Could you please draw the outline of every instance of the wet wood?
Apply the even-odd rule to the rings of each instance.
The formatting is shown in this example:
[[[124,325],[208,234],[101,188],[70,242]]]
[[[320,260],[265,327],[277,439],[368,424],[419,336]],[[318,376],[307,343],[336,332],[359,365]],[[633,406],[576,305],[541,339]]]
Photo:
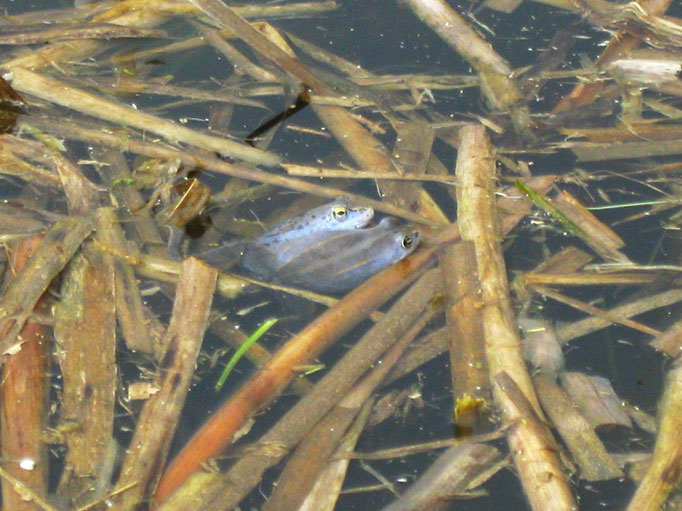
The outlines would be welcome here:
[[[400,175],[407,175],[417,173],[425,173],[432,150],[435,134],[427,123],[415,121],[402,121],[394,120],[392,124],[396,132],[396,141],[391,158],[395,172]],[[414,211],[437,222],[445,223],[449,220],[442,211],[419,183],[406,183],[398,181],[382,181],[378,183],[381,196],[386,200],[401,207]]]
[[[658,435],[653,453],[653,457],[644,477],[627,507],[627,511],[652,511],[661,509],[671,492],[679,485],[682,466],[682,440],[679,427],[682,410],[682,368],[677,364],[667,375],[665,389],[659,405],[659,414]]]
[[[276,488],[263,508],[264,511],[295,511],[301,506],[304,499],[313,488],[318,475],[323,469],[341,441],[342,437],[363,406],[401,356],[406,348],[433,316],[436,312],[432,306],[426,304],[427,309],[420,315],[412,318],[414,322],[405,333],[387,351],[364,378],[356,384],[353,388],[302,440],[297,446],[278,481]]]
[[[118,509],[136,509],[140,501],[151,496],[161,475],[179,415],[185,400],[208,321],[218,271],[195,258],[190,257],[183,262],[181,277],[178,283],[171,319],[163,343],[164,352],[156,380],[159,391],[146,402],[140,415],[134,436],[123,464],[118,483],[119,488],[135,482],[134,487],[121,495],[117,505]]]
[[[15,353],[20,349],[23,341],[18,335],[37,302],[54,278],[66,265],[71,259],[84,239],[88,236],[94,227],[93,220],[89,217],[76,218],[68,217],[55,223],[47,233],[29,261],[17,274],[7,286],[0,301],[0,324],[5,333],[0,343],[0,351],[3,355]]]
[[[139,38],[148,37],[163,38],[168,37],[166,33],[160,30],[145,29],[133,27],[128,27],[112,24],[71,23],[62,25],[55,24],[51,25],[42,24],[34,25],[23,25],[8,27],[0,27],[0,44],[11,45],[36,44],[68,40],[85,39]]]
[[[656,336],[661,334],[661,332],[646,325],[641,323],[613,313],[609,311],[605,311],[581,301],[567,296],[544,287],[539,286],[535,288],[539,293],[589,314],[596,318],[600,318],[614,324],[620,324],[647,334]]]
[[[387,173],[383,173],[368,171],[360,171],[325,168],[285,163],[282,166],[289,175],[307,177],[337,178],[358,179],[374,179],[404,181],[431,181],[452,184],[456,184],[456,179],[452,176],[443,176],[421,173],[414,173],[399,175],[393,172]]]
[[[17,176],[24,180],[38,185],[42,187],[57,187],[60,183],[59,177],[50,165],[46,158],[42,158],[42,152],[36,150],[39,145],[15,137],[10,135],[0,137],[0,155],[3,161],[2,174]]]
[[[479,292],[480,286],[476,265],[475,248],[473,242],[469,239],[447,248],[440,255],[440,268],[443,278],[443,287],[446,298],[446,319],[448,331],[448,347],[450,358],[450,369],[457,427],[464,431],[475,430],[486,427],[492,397],[488,377],[488,370],[485,352],[485,337],[480,310],[481,304]],[[464,219],[467,214],[460,209],[457,216]],[[460,201],[460,208],[465,207],[466,201]]]
[[[578,509],[559,460],[558,447],[549,429],[538,416],[532,403],[527,400],[523,392],[504,370],[493,376],[495,398],[498,405],[503,411],[506,425],[512,430],[507,434],[514,458],[522,458],[522,464],[517,463],[522,484],[531,509],[544,510],[573,510]]]
[[[543,0],[582,17],[554,37],[522,44],[527,67],[514,70],[501,55],[516,49],[502,31],[505,15],[486,25],[476,7],[468,14],[442,0],[408,0],[406,6],[362,6],[369,13],[416,14],[452,50],[472,65],[459,76],[422,66],[417,72],[396,74],[360,68],[325,20],[314,20],[324,48],[302,39],[296,24],[263,21],[272,17],[308,16],[340,7],[333,2],[229,6],[215,0],[125,0],[115,3],[79,2],[77,8],[8,15],[0,23],[0,40],[34,47],[6,47],[0,91],[1,130],[17,130],[1,137],[0,268],[15,271],[11,243],[43,233],[46,238],[0,296],[0,326],[4,351],[3,425],[40,423],[53,408],[59,414],[47,429],[58,456],[29,474],[10,472],[19,454],[5,454],[1,473],[4,509],[100,508],[107,500],[126,510],[225,509],[241,506],[277,509],[344,507],[343,482],[350,458],[387,459],[468,442],[452,438],[376,452],[331,454],[341,441],[353,446],[361,429],[413,408],[422,398],[402,376],[449,349],[458,433],[496,427],[479,417],[485,408],[505,423],[495,434],[475,436],[476,443],[505,437],[531,509],[569,509],[575,506],[571,492],[603,491],[585,483],[617,477],[639,482],[647,467],[623,475],[594,434],[595,427],[654,443],[654,419],[615,394],[600,365],[563,372],[564,344],[616,323],[638,347],[641,340],[677,359],[681,336],[673,312],[680,299],[678,184],[680,164],[667,156],[681,153],[680,19],[663,16],[668,0],[617,5],[599,0]],[[273,291],[290,293],[331,307],[286,344],[288,321],[265,340],[284,348],[273,356],[263,348],[251,357],[263,364],[217,415],[171,467],[169,478],[188,479],[175,493],[163,479],[158,502],[152,502],[185,391],[165,392],[174,405],[164,409],[157,396],[164,376],[165,305],[183,271],[167,254],[165,220],[209,233],[193,244],[198,251],[232,238],[255,236],[265,224],[321,197],[334,199],[353,186],[368,195],[373,179],[383,201],[352,195],[377,211],[419,224],[422,247],[411,257],[341,300],[222,273],[211,284],[222,297],[214,309],[215,352],[192,345],[179,380],[206,385],[228,350],[217,338],[239,347],[254,318],[241,316],[273,305]],[[661,507],[679,480],[675,383],[665,389],[655,461],[629,508]],[[55,352],[64,374],[58,401],[22,407],[17,382],[34,371],[11,368],[37,345],[28,336],[49,332],[50,311],[57,315]],[[367,316],[378,324],[363,341],[335,368],[326,354],[327,373],[315,387],[298,376],[311,359]],[[259,150],[237,142],[275,105],[287,104],[302,92],[312,108],[253,139]],[[189,53],[212,43],[230,62],[209,72],[213,81],[187,75]],[[147,41],[144,47],[128,48],[100,36],[165,36],[158,26],[172,17],[195,33],[183,39]],[[438,322],[387,371],[399,336],[413,336],[435,308],[445,308],[447,327]],[[249,158],[277,167],[282,157],[292,162],[270,171],[216,157],[217,143],[231,142]],[[444,501],[419,497],[433,491],[438,477],[428,476],[425,492],[409,492],[392,506],[438,508]],[[362,388],[363,375],[385,373],[379,411],[359,410],[377,381]],[[594,65],[596,39],[582,40],[584,23],[616,35]],[[111,495],[112,474],[119,473],[116,440],[134,440],[115,497]],[[208,189],[173,206],[173,188],[201,181]],[[297,450],[274,492],[263,473]],[[389,313],[370,311],[426,272]],[[507,185],[520,177],[540,190],[533,203]],[[291,393],[311,394],[286,412],[285,399],[266,409],[295,380]],[[551,112],[554,92],[577,82],[581,85]],[[54,495],[46,495],[45,468],[62,475]],[[256,418],[259,436],[231,446]],[[534,389],[562,444],[552,443]],[[636,316],[659,308],[672,325]],[[568,48],[578,40],[587,57],[578,66]],[[25,432],[12,433],[0,443],[8,453]],[[377,470],[378,490],[395,492],[395,486]],[[89,242],[93,213],[99,206],[97,232]],[[638,242],[632,230],[654,221]],[[125,416],[113,421],[113,403],[116,398]],[[639,40],[658,47],[632,53]],[[458,174],[474,176],[467,180],[450,172],[456,150]],[[303,502],[314,484],[320,500]],[[481,110],[475,100],[479,91],[490,111]],[[338,145],[348,154],[317,150]],[[553,204],[549,218],[536,208]],[[444,296],[428,303],[443,283]],[[278,425],[264,433],[266,419]],[[170,327],[183,323],[177,312]],[[56,304],[42,311],[45,298]],[[352,422],[354,432],[340,440]]]
[[[552,422],[553,427],[558,431],[579,468],[581,478],[590,481],[599,481],[622,477],[623,473],[614,459],[610,456],[605,447],[588,421],[578,413],[570,399],[549,374],[542,372],[533,375],[533,381],[544,410]]]
[[[115,283],[116,317],[122,332],[123,339],[130,350],[151,354],[157,352],[160,340],[154,337],[154,329],[149,327],[152,322],[151,315],[143,302],[133,268],[128,262],[116,257],[114,261]],[[99,238],[104,245],[126,249],[128,244],[118,218],[113,209],[104,208],[100,211],[101,219],[101,230]]]
[[[315,511],[332,510],[336,505],[341,492],[350,461],[347,454],[352,451],[359,439],[368,420],[374,400],[370,398],[365,403],[346,433],[339,443],[338,447],[324,469],[319,475],[313,488],[299,508],[300,511]]]
[[[610,314],[621,317],[631,317],[645,312],[677,303],[682,300],[682,291],[674,289],[641,298],[629,303],[625,303],[609,310]],[[562,344],[570,340],[587,334],[611,325],[613,322],[602,318],[594,317],[589,317],[557,328],[557,334]]]
[[[437,511],[449,509],[451,499],[461,498],[491,477],[499,470],[504,467],[503,455],[497,448],[479,443],[471,443],[461,446],[453,447],[444,452],[415,483],[408,488],[399,500],[383,508],[382,511],[418,511],[426,509]]]
[[[562,191],[553,199],[553,203],[568,220],[578,226],[584,235],[582,239],[600,255],[606,260],[612,260],[622,262],[629,262],[629,259],[620,251],[625,245],[624,241],[610,228],[598,219],[577,200],[574,196],[567,192]]]
[[[462,184],[459,209],[465,216],[458,219],[463,240],[472,242],[476,259],[476,266],[480,283],[478,294],[480,312],[483,324],[487,359],[491,376],[502,370],[510,372],[535,406],[539,408],[521,353],[520,340],[514,326],[515,322],[510,300],[503,256],[501,251],[498,214],[493,196],[495,174],[494,151],[484,127],[480,125],[470,125],[461,131],[461,146],[457,162],[457,176]]]
[[[23,348],[8,358],[2,368],[2,385],[0,389],[0,443],[7,473],[39,497],[46,497],[48,490],[48,473],[49,467],[47,446],[42,439],[42,433],[47,426],[46,404],[49,390],[47,369],[49,329],[34,320],[28,320],[19,334],[25,341]],[[2,510],[37,511],[41,507],[30,499],[26,499],[24,491],[15,491],[15,484],[3,476],[2,483]],[[16,245],[11,253],[11,264],[5,277],[6,286],[25,265],[42,240],[42,236],[34,236]],[[45,296],[35,306],[36,313],[48,313],[49,301]],[[6,324],[0,335],[4,336],[11,325]]]
[[[256,374],[269,372],[273,366],[287,366],[287,359],[296,359],[299,349],[310,355],[310,343],[315,343],[318,336],[327,336],[325,342],[361,319],[363,315],[385,300],[401,285],[402,280],[411,278],[429,264],[440,245],[452,243],[459,238],[459,228],[454,224],[449,228],[444,230],[434,241],[437,245],[416,252],[409,258],[381,273],[349,294],[337,304],[302,331],[296,339],[302,344],[280,352]],[[269,391],[273,383],[284,386],[285,382],[265,380],[256,385],[259,379],[252,379],[248,385],[243,386],[219,412],[223,417],[210,419],[221,426],[221,434],[229,438],[252,411],[249,407],[255,404],[248,399],[252,392],[259,392],[259,399],[270,398]],[[509,232],[530,210],[529,204],[521,199],[521,194],[514,195],[512,190],[507,190],[507,194],[498,200],[508,212],[501,223],[501,233]],[[193,496],[197,494],[198,489],[205,484],[204,474],[197,474],[182,493]],[[528,184],[541,191],[546,191],[554,181],[554,177],[542,177]],[[220,450],[216,445],[212,445],[210,453],[202,454],[208,458]],[[177,479],[183,479],[193,472],[182,463],[182,471],[188,473]],[[172,491],[161,486],[159,495],[168,494]],[[174,488],[178,483],[168,484],[166,488]],[[198,466],[197,461],[192,461],[193,466]],[[168,508],[172,509],[174,504],[169,503]],[[284,372],[283,377],[292,373]],[[230,439],[223,439],[226,444]]]
[[[328,95],[333,94],[333,89],[316,75],[259,32],[246,21],[220,1],[214,0],[190,0],[196,5],[220,23],[222,27],[230,29],[253,49],[278,66],[300,82],[303,88],[311,88],[315,92]],[[327,126],[344,148],[354,159],[360,167],[380,171],[387,171],[391,168],[386,148],[363,127],[343,108],[316,105],[312,107],[320,119]]]
[[[480,308],[490,380],[495,382],[499,374],[509,380],[520,396],[511,402],[500,386],[494,387],[493,395],[496,406],[502,409],[506,424],[521,423],[508,434],[508,444],[531,508],[539,510],[576,508],[565,474],[561,469],[553,442],[549,433],[542,433],[534,421],[528,421],[526,408],[533,408],[533,414],[540,415],[540,407],[522,355],[521,344],[510,298],[505,266],[501,250],[497,212],[493,196],[495,172],[494,153],[484,126],[471,125],[462,129],[460,135],[461,142],[456,171],[463,190],[460,201],[467,201],[468,205],[459,207],[470,214],[459,219],[463,240],[473,241],[480,284]],[[521,397],[525,404],[521,409],[518,401]]]
[[[114,292],[114,269],[112,256],[96,252],[77,254],[66,269],[61,289],[61,299],[55,307],[55,338],[58,344],[57,357],[63,378],[61,420],[65,430],[63,434],[67,449],[66,468],[62,474],[58,491],[60,497],[75,507],[106,495],[113,467],[108,464],[110,451],[115,449],[113,437],[117,382],[116,337],[116,318]],[[98,231],[104,226],[105,217],[97,216]]]
[[[183,142],[227,156],[269,166],[277,166],[280,161],[279,157],[268,152],[226,139],[204,134],[176,124],[172,122],[137,110],[131,107],[120,104],[75,87],[54,78],[18,67],[12,69],[12,84],[17,90],[83,113],[115,123],[130,126],[159,135],[173,142]]]

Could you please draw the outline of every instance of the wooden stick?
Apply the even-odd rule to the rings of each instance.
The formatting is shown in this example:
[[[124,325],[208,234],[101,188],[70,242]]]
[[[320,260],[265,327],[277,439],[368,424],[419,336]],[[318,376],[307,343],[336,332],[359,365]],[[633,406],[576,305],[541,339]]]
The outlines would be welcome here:
[[[196,258],[190,257],[183,262],[181,277],[178,283],[171,319],[164,341],[165,353],[161,360],[157,380],[159,391],[147,401],[139,417],[136,430],[121,471],[118,486],[123,486],[137,481],[137,486],[120,495],[116,508],[124,510],[138,509],[141,500],[152,493],[166,459],[170,445],[194,372],[204,333],[208,325],[208,320],[214,293],[217,271]]]
[[[47,414],[46,403],[48,379],[46,375],[48,346],[47,327],[29,319],[20,332],[25,344],[20,351],[10,356],[2,368],[2,386],[0,390],[0,411],[1,415],[0,444],[2,448],[2,458],[8,473],[37,495],[44,497],[47,495],[48,457],[46,446],[41,436],[47,425]],[[24,490],[18,492],[16,484],[7,478],[2,478],[2,509],[9,511],[35,511],[35,504],[25,498]],[[42,240],[42,235],[38,235],[17,244],[17,249],[11,256],[6,277],[9,282],[25,265]],[[42,298],[36,305],[36,312],[49,313],[48,301]],[[4,337],[12,324],[7,323],[0,334]],[[22,467],[22,463],[31,463],[33,467]]]
[[[501,247],[495,198],[495,164],[493,148],[483,125],[469,125],[460,130],[460,150],[458,154],[456,173],[462,185],[458,190],[459,202],[469,203],[459,205],[460,211],[466,211],[468,215],[459,218],[462,239],[473,241],[480,284],[479,298],[490,380],[497,383],[493,393],[496,405],[502,410],[506,424],[518,424],[507,436],[509,447],[531,508],[538,511],[569,511],[577,508],[549,434],[528,418],[528,413],[541,416],[540,407],[522,355],[520,340],[509,293],[506,270]],[[512,404],[498,380],[503,374],[526,404],[523,410],[516,401]]]
[[[204,134],[176,124],[168,120],[151,115],[106,99],[53,78],[21,68],[12,68],[12,85],[17,90],[83,113],[119,124],[132,126],[147,132],[154,133],[172,141],[182,142],[238,159],[268,166],[277,166],[280,162],[279,157],[271,153],[226,139]]]
[[[58,361],[63,375],[62,410],[63,420],[72,421],[78,426],[64,433],[67,450],[65,468],[60,481],[59,495],[72,505],[85,503],[95,497],[102,497],[109,488],[112,467],[107,468],[108,455],[112,449],[117,383],[116,347],[116,317],[114,293],[114,271],[113,258],[108,254],[81,251],[74,258],[65,271],[60,292],[61,298],[54,308],[55,322],[55,338],[59,346]],[[102,237],[103,223],[111,208],[102,208],[97,215],[98,237]]]
[[[658,435],[651,462],[644,478],[641,482],[628,506],[626,511],[656,511],[660,510],[670,494],[679,484],[682,471],[682,429],[680,425],[682,418],[682,366],[678,361],[676,367],[667,374],[665,390],[659,406],[660,418],[658,428]]]
[[[14,353],[18,350],[22,341],[17,339],[18,334],[40,297],[55,277],[66,265],[71,259],[83,240],[90,234],[94,226],[91,216],[78,218],[68,217],[55,223],[45,236],[40,245],[28,262],[10,283],[5,290],[0,302],[0,324],[4,329],[7,324],[11,324],[0,342],[0,354]]]

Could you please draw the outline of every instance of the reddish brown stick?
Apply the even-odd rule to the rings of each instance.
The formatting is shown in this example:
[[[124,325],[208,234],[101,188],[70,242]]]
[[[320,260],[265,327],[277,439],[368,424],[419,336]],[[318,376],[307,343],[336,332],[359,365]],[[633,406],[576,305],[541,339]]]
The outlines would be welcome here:
[[[0,411],[2,418],[0,433],[0,442],[4,464],[9,474],[13,476],[38,495],[45,496],[47,492],[47,456],[46,447],[41,437],[45,424],[46,397],[45,370],[47,359],[45,344],[46,327],[28,319],[19,335],[24,341],[20,350],[9,356],[2,369],[2,386],[0,390]],[[14,490],[12,483],[2,479],[2,500],[4,510],[23,511],[34,511],[38,509],[35,504],[27,500]],[[36,236],[21,243],[11,260],[12,264],[10,272],[15,273],[25,265],[32,253],[40,243],[42,236]],[[22,468],[19,464],[22,460],[36,464],[33,469]],[[48,310],[42,298],[36,305],[36,309]],[[2,333],[3,338],[11,326],[8,321]]]

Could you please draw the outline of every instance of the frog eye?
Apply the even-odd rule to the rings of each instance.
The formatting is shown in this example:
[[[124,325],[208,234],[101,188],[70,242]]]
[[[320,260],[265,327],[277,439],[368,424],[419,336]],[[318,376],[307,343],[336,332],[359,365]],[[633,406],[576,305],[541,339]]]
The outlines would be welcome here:
[[[347,208],[342,206],[341,206],[334,208],[332,211],[332,217],[336,220],[344,220],[347,216]]]
[[[402,238],[401,243],[402,248],[407,249],[409,249],[413,243],[413,239],[412,235],[407,235]]]

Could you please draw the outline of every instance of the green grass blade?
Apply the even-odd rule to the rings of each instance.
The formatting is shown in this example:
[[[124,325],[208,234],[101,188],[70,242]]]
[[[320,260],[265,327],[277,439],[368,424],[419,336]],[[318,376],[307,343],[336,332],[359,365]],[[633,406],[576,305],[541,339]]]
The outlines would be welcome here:
[[[269,329],[277,323],[278,319],[268,319],[262,323],[258,329],[238,348],[226,365],[219,379],[215,385],[215,390],[218,391],[222,388],[229,374],[237,363],[254,343],[258,341]]]

